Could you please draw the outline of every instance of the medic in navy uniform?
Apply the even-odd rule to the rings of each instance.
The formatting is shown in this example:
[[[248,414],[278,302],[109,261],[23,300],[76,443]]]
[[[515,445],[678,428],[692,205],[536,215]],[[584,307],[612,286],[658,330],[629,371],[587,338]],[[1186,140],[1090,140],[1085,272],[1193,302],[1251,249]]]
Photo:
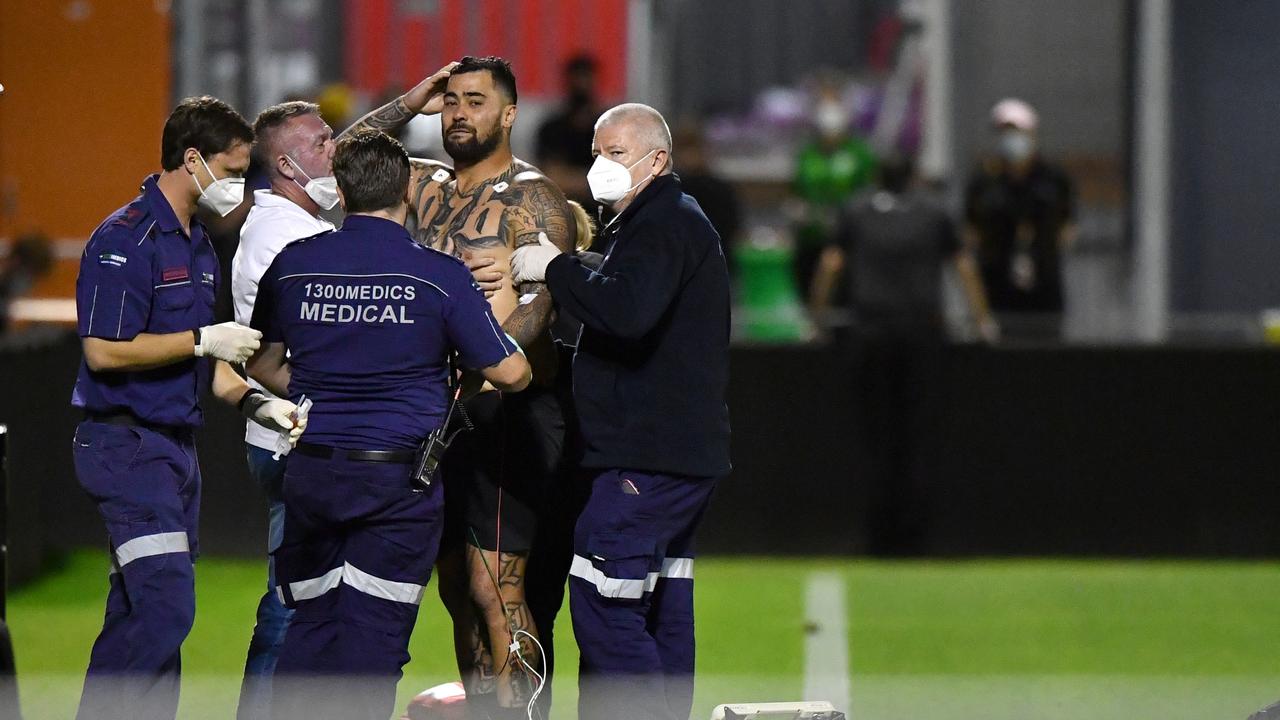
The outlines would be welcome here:
[[[286,400],[266,400],[235,373],[227,362],[242,362],[258,348],[260,333],[235,323],[212,325],[219,264],[203,226],[194,216],[197,205],[224,216],[239,204],[253,133],[243,118],[220,100],[206,97],[184,100],[167,119],[162,136],[161,173],[144,180],[141,195],[108,217],[92,234],[82,258],[77,284],[78,325],[84,354],[71,402],[86,413],[75,434],[73,453],[77,477],[105,520],[112,554],[110,585],[103,628],[93,647],[78,718],[146,720],[175,717],[179,690],[180,648],[193,623],[195,608],[193,563],[196,553],[201,478],[193,442],[193,429],[203,423],[199,394],[206,389],[276,432],[301,434],[291,416],[297,408]]]
[[[589,498],[576,523],[569,586],[574,633],[580,652],[578,717],[582,720],[687,720],[691,711],[695,660],[693,582],[696,531],[716,483],[729,473],[729,420],[725,397],[728,379],[730,311],[729,278],[718,235],[694,199],[683,193],[672,166],[670,132],[663,117],[651,107],[629,103],[607,110],[595,123],[594,164],[587,178],[594,197],[617,214],[599,236],[608,253],[597,270],[545,241],[513,252],[512,269],[515,282],[545,281],[555,301],[583,324],[573,364],[573,393],[585,449],[581,466],[594,471]]]
[[[400,144],[381,132],[362,129],[338,141],[332,166],[346,217],[342,229],[287,245],[261,278],[252,324],[264,333],[265,347],[248,363],[251,376],[283,397],[310,399],[309,430],[288,458],[284,483],[286,513],[283,542],[275,554],[281,600],[296,611],[282,647],[276,671],[273,711],[275,718],[388,718],[411,633],[437,552],[442,524],[443,489],[439,481],[423,485],[412,479],[415,450],[442,421],[448,404],[449,355],[456,350],[463,367],[473,368],[502,391],[519,391],[528,384],[531,372],[522,352],[502,331],[465,265],[451,256],[417,245],[404,227],[410,161]]]

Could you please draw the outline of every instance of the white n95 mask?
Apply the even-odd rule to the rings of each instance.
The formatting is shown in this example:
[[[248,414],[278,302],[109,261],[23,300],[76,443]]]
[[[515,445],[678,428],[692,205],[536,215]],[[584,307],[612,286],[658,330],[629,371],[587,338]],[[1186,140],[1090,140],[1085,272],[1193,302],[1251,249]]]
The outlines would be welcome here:
[[[998,142],[999,151],[1002,157],[1011,162],[1020,162],[1030,157],[1034,149],[1032,138],[1027,132],[1016,130],[1006,130],[1000,134]]]
[[[594,199],[600,203],[611,204],[620,200],[645,181],[647,177],[632,185],[629,170],[657,151],[656,147],[647,153],[629,167],[601,155],[597,156],[587,175],[587,180]]]
[[[201,192],[198,202],[199,206],[216,213],[221,217],[225,217],[243,202],[245,180],[241,178],[216,178],[202,156],[198,156],[214,181],[208,188],[201,186],[193,172],[192,177]]]
[[[817,108],[814,115],[814,122],[820,133],[827,136],[834,136],[842,134],[848,129],[849,121],[848,115],[842,105],[836,102],[823,102]]]
[[[330,176],[312,178],[308,176],[308,182],[304,186],[295,179],[293,181],[303,188],[307,195],[323,210],[331,210],[339,202],[336,177]],[[306,177],[307,174],[300,165],[288,155],[283,156],[300,172]]]

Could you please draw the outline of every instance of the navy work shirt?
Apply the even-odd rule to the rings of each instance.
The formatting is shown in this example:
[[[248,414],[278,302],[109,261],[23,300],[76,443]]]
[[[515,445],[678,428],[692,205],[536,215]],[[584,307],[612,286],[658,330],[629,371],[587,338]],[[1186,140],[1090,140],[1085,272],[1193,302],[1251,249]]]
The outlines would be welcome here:
[[[289,244],[279,253],[260,281],[251,325],[264,333],[263,342],[282,342],[288,351],[291,374],[289,397],[297,402],[304,393],[312,402],[305,442],[347,449],[414,449],[442,420],[447,404],[448,354],[456,348],[465,367],[488,368],[515,352],[465,265],[453,257],[416,244],[402,225],[382,218],[355,214],[346,218],[341,229]]]
[[[189,237],[157,185],[158,174],[145,179],[138,197],[109,216],[91,235],[81,260],[77,284],[78,335],[126,342],[141,333],[166,334],[192,330],[213,323],[215,290],[219,279],[218,260],[202,224],[192,217]],[[174,427],[195,427],[203,421],[198,395],[210,385],[211,361],[207,358],[192,358],[150,370],[121,372],[93,372],[82,359],[71,403],[91,413],[130,413],[143,422]]]
[[[685,194],[674,174],[656,177],[600,234],[609,254],[597,271],[590,268],[578,256],[559,255],[547,266],[546,281],[556,303],[583,323],[573,366],[573,391],[585,446],[583,467],[612,468],[697,477],[722,477],[730,472],[730,430],[726,396],[729,373],[730,304],[729,279],[719,237],[694,199]]]

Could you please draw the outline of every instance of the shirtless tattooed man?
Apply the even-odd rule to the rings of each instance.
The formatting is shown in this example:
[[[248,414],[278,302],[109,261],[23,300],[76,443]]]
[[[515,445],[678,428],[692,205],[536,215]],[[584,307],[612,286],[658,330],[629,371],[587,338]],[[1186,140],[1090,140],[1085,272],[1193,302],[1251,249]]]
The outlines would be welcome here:
[[[446,493],[446,528],[438,562],[441,596],[453,619],[455,648],[472,718],[525,718],[525,707],[537,683],[530,670],[543,674],[542,657],[530,638],[539,634],[525,596],[526,568],[537,525],[560,474],[565,432],[564,415],[552,387],[559,359],[549,331],[553,313],[552,300],[543,283],[511,283],[511,252],[544,236],[567,253],[573,251],[575,223],[563,193],[534,167],[512,156],[509,139],[517,114],[515,77],[505,59],[467,57],[450,67],[441,112],[444,146],[454,163],[454,170],[433,161],[414,160],[410,185],[411,231],[420,242],[466,261],[489,298],[495,317],[524,350],[533,366],[534,379],[528,390],[513,394],[485,388],[466,401],[465,409],[476,429],[458,436],[442,464]],[[356,125],[395,133],[419,111],[403,97],[363,117]],[[518,645],[518,657],[508,649]]]

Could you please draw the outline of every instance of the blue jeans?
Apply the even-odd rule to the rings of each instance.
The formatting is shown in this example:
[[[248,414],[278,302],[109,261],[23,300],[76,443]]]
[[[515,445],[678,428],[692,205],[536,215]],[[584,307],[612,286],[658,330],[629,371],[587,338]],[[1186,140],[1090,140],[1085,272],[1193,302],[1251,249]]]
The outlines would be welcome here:
[[[293,611],[285,607],[280,601],[275,591],[276,579],[274,555],[269,555],[267,590],[260,600],[257,610],[256,623],[248,650],[237,715],[237,720],[266,720],[270,719],[272,677]],[[269,500],[269,520],[268,553],[274,553],[283,540],[285,510],[282,488],[287,458],[273,459],[273,451],[247,444],[247,461],[251,476],[259,483]]]

